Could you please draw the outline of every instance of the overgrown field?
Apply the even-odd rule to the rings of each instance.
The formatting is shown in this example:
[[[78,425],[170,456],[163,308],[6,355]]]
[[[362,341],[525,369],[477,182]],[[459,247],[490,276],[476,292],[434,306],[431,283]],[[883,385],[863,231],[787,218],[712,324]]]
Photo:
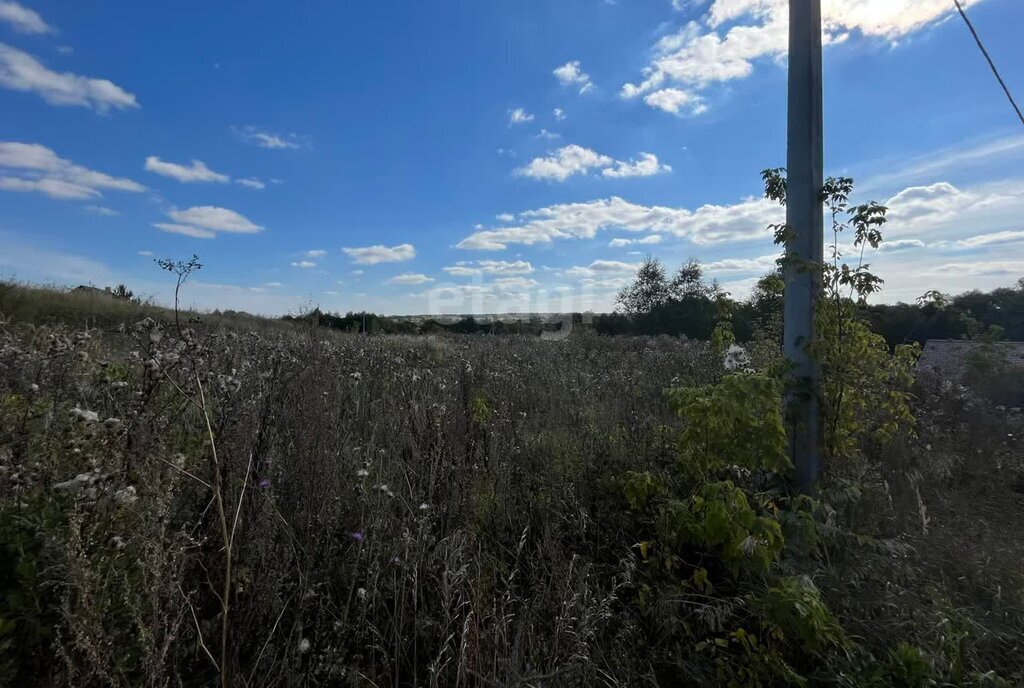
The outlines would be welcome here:
[[[918,386],[912,397],[917,429],[878,445],[863,441],[864,462],[837,472],[820,502],[809,503],[788,493],[775,383],[757,373],[728,374],[711,344],[676,339],[583,337],[558,343],[523,337],[366,337],[293,326],[248,331],[236,323],[190,323],[181,331],[157,314],[91,330],[13,319],[0,327],[0,684],[14,686],[522,686],[1019,685],[1024,675],[1021,414],[967,388]],[[763,343],[750,366],[768,368],[773,348]]]

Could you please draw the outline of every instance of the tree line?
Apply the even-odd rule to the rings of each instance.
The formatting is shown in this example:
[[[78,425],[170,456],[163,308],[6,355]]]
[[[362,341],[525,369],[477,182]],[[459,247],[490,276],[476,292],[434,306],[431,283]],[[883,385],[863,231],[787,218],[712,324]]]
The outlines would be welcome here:
[[[428,334],[435,333],[513,335],[534,335],[561,330],[571,322],[574,329],[590,330],[599,335],[666,335],[708,340],[719,322],[728,318],[737,341],[746,342],[760,338],[780,339],[782,328],[784,282],[780,269],[762,275],[747,298],[737,300],[716,281],[707,279],[700,263],[691,259],[670,274],[660,260],[650,257],[642,263],[633,281],[617,294],[615,312],[606,314],[572,313],[555,320],[532,316],[519,320],[480,320],[470,315],[455,322],[388,317],[369,312],[327,313],[317,308],[299,316],[284,316],[288,320],[305,322],[347,332],[385,334]],[[859,314],[893,347],[900,344],[939,339],[985,338],[1024,341],[1024,277],[1013,286],[987,292],[972,290],[955,296],[935,291],[925,293],[913,303],[858,305]]]

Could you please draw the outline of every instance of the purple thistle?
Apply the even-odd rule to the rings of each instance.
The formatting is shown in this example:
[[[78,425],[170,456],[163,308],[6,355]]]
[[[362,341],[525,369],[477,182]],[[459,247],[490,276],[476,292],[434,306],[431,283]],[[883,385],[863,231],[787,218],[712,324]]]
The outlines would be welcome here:
[[[365,539],[365,535],[360,530],[351,534],[352,539],[357,542],[361,542]]]
[[[269,479],[263,478],[259,483],[259,487],[262,489],[268,489],[271,487],[271,483]]]

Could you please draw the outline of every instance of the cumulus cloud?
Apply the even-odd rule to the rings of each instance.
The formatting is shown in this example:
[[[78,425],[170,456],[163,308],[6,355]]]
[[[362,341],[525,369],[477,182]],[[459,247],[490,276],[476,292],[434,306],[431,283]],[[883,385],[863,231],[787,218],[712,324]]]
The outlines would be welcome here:
[[[41,193],[55,199],[64,200],[80,200],[100,198],[106,190],[142,193],[146,188],[130,179],[115,177],[83,167],[60,157],[52,150],[42,145],[17,142],[0,142],[0,190]]]
[[[565,111],[561,108],[555,108],[553,111],[553,115],[556,121],[563,121],[566,119],[566,115]]]
[[[516,175],[541,180],[562,182],[574,175],[585,175],[594,170],[601,170],[604,177],[611,178],[621,178],[653,175],[672,171],[670,166],[659,163],[657,156],[649,153],[642,153],[639,161],[617,161],[608,156],[575,144],[572,144],[561,148],[544,157],[535,158],[527,164],[515,170]]]
[[[682,112],[694,115],[703,114],[707,109],[704,99],[699,95],[676,88],[666,88],[647,94],[644,99],[649,106],[674,114]]]
[[[593,89],[594,85],[589,75],[583,72],[579,61],[571,61],[553,70],[553,74],[560,83],[565,86],[573,86],[579,88],[579,93],[583,94]]]
[[[529,113],[520,107],[510,111],[509,116],[509,121],[510,125],[519,124],[523,124],[531,122],[535,119],[534,115]]]
[[[318,258],[323,257],[327,255],[327,251],[320,249],[316,249],[312,250],[308,250],[303,253],[306,258]]]
[[[623,277],[631,275],[639,269],[640,264],[609,260],[595,260],[587,266],[574,266],[564,270],[562,274],[566,277],[579,279],[605,277]]]
[[[693,210],[660,206],[644,206],[628,202],[618,197],[586,202],[555,205],[519,214],[520,222],[515,226],[478,230],[458,243],[457,248],[479,250],[502,250],[513,244],[531,245],[548,243],[561,239],[591,239],[601,230],[619,230],[663,234],[685,238],[702,245],[764,238],[767,224],[783,221],[783,214],[778,206],[764,200],[749,198],[732,205],[706,205]]]
[[[47,24],[38,13],[15,2],[8,0],[0,0],[0,23],[7,23],[17,32],[25,34],[43,34],[52,33],[56,30]]]
[[[388,280],[388,283],[392,284],[409,285],[417,285],[435,281],[426,275],[417,273],[406,273],[404,274],[396,275]]]
[[[529,261],[510,261],[482,260],[480,261],[460,261],[455,265],[442,268],[445,272],[454,277],[466,277],[488,275],[521,275],[532,274],[535,270]]]
[[[549,156],[536,158],[526,165],[516,170],[516,175],[542,180],[564,181],[575,174],[585,174],[593,169],[606,167],[615,163],[612,158],[575,144],[572,144],[559,149]]]
[[[159,175],[171,178],[183,183],[209,182],[224,183],[230,181],[230,176],[215,172],[209,169],[204,162],[194,159],[187,165],[163,161],[158,156],[148,156],[145,162],[144,169]]]
[[[36,93],[50,104],[64,106],[83,106],[101,113],[106,113],[113,109],[119,110],[140,107],[135,96],[108,80],[82,76],[68,72],[57,73],[47,68],[33,56],[0,42],[0,86],[16,91]]]
[[[291,262],[291,266],[303,269],[311,269],[316,267],[317,263],[310,261],[306,260]]]
[[[377,245],[366,247],[347,247],[342,249],[355,263],[368,265],[393,262],[402,262],[414,259],[417,253],[413,245],[407,243],[389,247],[382,245]]]
[[[617,248],[635,245],[655,245],[661,243],[663,238],[662,235],[657,234],[654,234],[638,239],[614,238],[609,244],[610,247]]]
[[[946,230],[958,231],[961,227],[970,226],[975,230],[994,228],[1000,224],[1017,224],[1024,210],[1024,184],[1014,179],[1003,182],[979,185],[972,188],[962,189],[947,182],[938,182],[930,185],[909,187],[892,196],[885,204],[890,208],[890,225],[911,232]]]
[[[788,49],[788,0],[713,0],[701,21],[691,21],[674,33],[662,37],[652,48],[652,58],[639,82],[625,84],[620,91],[623,98],[634,98],[644,94],[648,106],[676,113],[684,109],[692,114],[699,114],[704,108],[700,93],[713,84],[748,78],[759,61],[784,57]],[[894,42],[914,32],[935,24],[954,10],[950,3],[940,0],[825,0],[822,7],[825,44],[844,42],[854,35],[882,38]]]
[[[672,171],[671,166],[660,163],[656,155],[649,153],[641,153],[641,160],[627,162],[617,161],[614,167],[607,168],[602,171],[603,176],[610,178],[644,177],[656,175],[662,173],[668,173]]]
[[[297,149],[309,146],[308,137],[304,137],[294,133],[284,134],[274,133],[254,125],[246,125],[239,127],[231,127],[234,134],[243,141],[261,148],[276,150]]]
[[[152,226],[165,232],[183,235],[195,238],[206,239],[213,239],[216,235],[215,231],[192,226],[173,223],[153,223]]]
[[[208,239],[215,238],[218,233],[253,234],[264,231],[264,227],[254,223],[244,216],[232,210],[214,206],[196,206],[184,210],[172,209],[167,214],[173,223],[154,223],[154,227],[166,232],[175,233],[197,238]]]

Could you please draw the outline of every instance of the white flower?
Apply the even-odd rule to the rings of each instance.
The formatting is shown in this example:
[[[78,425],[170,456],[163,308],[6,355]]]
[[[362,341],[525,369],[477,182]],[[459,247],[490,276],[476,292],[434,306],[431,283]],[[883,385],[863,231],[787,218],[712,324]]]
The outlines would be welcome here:
[[[117,490],[114,495],[115,502],[120,505],[130,506],[138,500],[136,488],[133,486],[129,486],[124,488]]]
[[[306,638],[302,638],[299,642],[298,647],[299,652],[303,654],[309,651],[311,645],[310,641]]]
[[[369,471],[366,469],[359,469],[356,473],[357,477],[361,477],[361,478],[369,476]]]
[[[77,406],[71,410],[72,415],[81,420],[87,423],[90,423],[98,421],[98,413],[96,412],[82,409]]]
[[[357,589],[356,594],[358,599],[361,600],[365,600],[367,595],[367,593],[366,589],[361,587]]]
[[[744,348],[732,343],[724,355],[723,365],[727,371],[731,371],[748,368],[750,363],[750,357]]]
[[[424,502],[419,505],[419,509],[422,511],[425,511],[430,509],[430,505],[429,504]]]

